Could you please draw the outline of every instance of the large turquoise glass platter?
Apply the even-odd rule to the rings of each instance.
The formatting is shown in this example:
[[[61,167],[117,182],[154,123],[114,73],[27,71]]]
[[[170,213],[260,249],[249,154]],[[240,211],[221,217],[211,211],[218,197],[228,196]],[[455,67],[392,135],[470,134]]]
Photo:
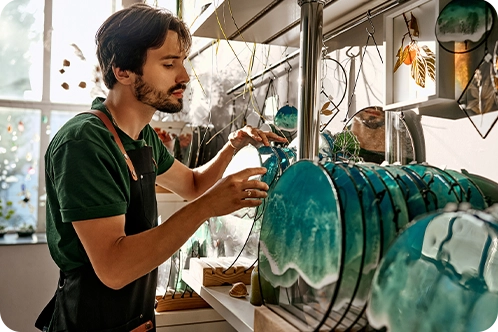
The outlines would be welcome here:
[[[385,182],[380,174],[374,169],[360,163],[354,164],[364,175],[368,180],[373,189],[375,198],[371,203],[374,208],[376,208],[379,215],[379,226],[381,227],[381,231],[380,235],[382,240],[380,244],[380,257],[384,256],[388,248],[395,238],[397,233],[396,226],[399,212],[397,210],[394,199],[393,199],[386,182]],[[391,182],[395,183],[394,178]],[[399,195],[403,195],[400,192]]]
[[[473,208],[480,210],[485,209],[487,205],[484,195],[478,186],[474,182],[471,178],[457,171],[449,169],[443,170],[450,176],[454,178],[458,183],[463,196],[465,201],[469,202]]]
[[[338,194],[344,213],[345,229],[346,233],[345,254],[345,259],[344,268],[341,281],[336,284],[339,289],[339,293],[331,308],[333,311],[342,313],[335,324],[331,325],[329,329],[335,329],[339,323],[343,322],[348,312],[352,305],[359,306],[363,304],[359,298],[356,300],[360,303],[353,303],[358,294],[360,283],[366,263],[367,249],[373,249],[367,240],[366,225],[366,212],[364,209],[364,202],[362,198],[362,187],[363,179],[358,179],[362,182],[357,182],[351,172],[352,169],[341,163],[333,163],[331,162],[324,165],[337,187]]]
[[[370,323],[375,329],[385,327],[392,332],[434,332],[445,331],[460,332],[495,331],[498,326],[498,221],[496,217],[498,213],[495,206],[494,217],[489,213],[473,210],[449,212],[436,211],[417,218],[399,235],[378,267],[373,280],[367,314]]]
[[[310,330],[316,328],[329,317],[327,311],[338,295],[338,290],[335,285],[340,282],[344,265],[345,235],[337,191],[332,179],[323,167],[308,160],[303,160],[295,163],[287,168],[267,197],[265,210],[263,214],[259,245],[259,275],[264,304],[277,306],[290,319],[297,319]]]
[[[433,166],[418,164],[403,165],[403,169],[408,170],[412,170],[418,174],[430,189],[430,191],[434,195],[427,195],[428,197],[433,196],[437,198],[437,200],[435,208],[431,206],[427,207],[429,212],[444,208],[449,203],[460,203],[460,198],[448,177],[439,169]]]
[[[360,307],[364,306],[367,300],[369,290],[371,281],[376,268],[380,260],[381,252],[383,245],[383,231],[381,223],[380,225],[382,211],[380,211],[376,197],[375,191],[370,181],[359,168],[352,163],[336,163],[341,167],[348,171],[356,186],[362,207],[364,222],[365,246],[364,255],[364,260],[361,278],[358,288],[353,301],[353,305]]]

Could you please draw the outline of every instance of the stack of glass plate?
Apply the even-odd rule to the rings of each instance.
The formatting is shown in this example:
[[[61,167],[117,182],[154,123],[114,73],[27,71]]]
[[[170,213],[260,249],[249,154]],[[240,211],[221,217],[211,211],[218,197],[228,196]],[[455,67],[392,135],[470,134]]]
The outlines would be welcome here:
[[[265,201],[259,238],[259,271],[261,290],[264,304],[302,331],[358,330],[368,326],[365,312],[372,281],[378,265],[400,232],[413,218],[444,208],[447,203],[459,203],[466,202],[478,209],[486,209],[486,203],[482,194],[469,177],[454,171],[444,171],[429,165],[415,164],[402,166],[398,165],[383,166],[370,163],[350,163],[334,162],[317,163],[307,160],[302,160],[289,166],[278,179]]]
[[[494,331],[498,330],[498,249],[498,205],[494,205],[488,212],[474,210],[458,211],[440,211],[427,214],[416,219],[399,235],[381,262],[375,274],[371,289],[370,301],[366,313],[371,325],[376,328],[386,327],[390,332],[447,331],[461,332]]]

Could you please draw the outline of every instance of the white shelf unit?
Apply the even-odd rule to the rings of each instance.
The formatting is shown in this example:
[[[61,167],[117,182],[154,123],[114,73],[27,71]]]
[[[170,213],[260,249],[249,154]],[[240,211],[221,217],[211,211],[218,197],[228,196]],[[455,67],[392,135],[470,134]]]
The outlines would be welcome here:
[[[254,332],[254,307],[249,301],[249,295],[245,298],[233,298],[228,293],[232,286],[224,286],[206,287],[204,286],[190,274],[188,270],[183,270],[182,275],[183,281],[187,284],[198,294],[215,310],[229,323],[239,332]],[[248,293],[250,293],[251,286],[247,284]]]

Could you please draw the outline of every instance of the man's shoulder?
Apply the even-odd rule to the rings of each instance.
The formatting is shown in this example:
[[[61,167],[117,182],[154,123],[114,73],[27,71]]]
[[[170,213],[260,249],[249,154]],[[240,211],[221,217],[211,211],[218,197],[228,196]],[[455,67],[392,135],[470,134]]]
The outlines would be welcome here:
[[[86,113],[80,113],[68,120],[58,131],[50,143],[52,149],[72,141],[87,141],[97,143],[101,143],[110,138],[110,133],[100,119],[94,115]]]

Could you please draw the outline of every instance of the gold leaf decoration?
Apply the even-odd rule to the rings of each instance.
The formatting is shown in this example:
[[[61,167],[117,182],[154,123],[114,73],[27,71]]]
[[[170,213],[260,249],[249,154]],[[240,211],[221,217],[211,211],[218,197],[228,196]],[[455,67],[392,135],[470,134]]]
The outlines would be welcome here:
[[[413,79],[414,79],[416,84],[423,88],[425,88],[426,75],[426,67],[427,67],[425,59],[421,54],[420,52],[417,52],[416,56],[411,65],[411,75]]]
[[[398,59],[397,60],[394,67],[394,73],[402,64],[411,65],[411,76],[420,87],[425,88],[426,82],[426,77],[434,81],[436,78],[436,56],[427,45],[418,46],[417,41],[413,40],[405,47],[401,46],[397,54]]]
[[[330,101],[328,101],[323,104],[325,105],[323,105],[321,110],[322,112],[327,109],[330,105]]]
[[[471,83],[468,87],[467,96],[468,103],[466,108],[471,110],[477,114],[484,114],[496,110],[495,101],[495,92],[491,80],[487,79],[483,79],[483,74],[480,68],[475,71],[473,79]]]
[[[403,49],[403,44],[399,49],[396,56],[397,58],[397,60],[395,64],[393,72],[396,72],[397,70],[404,62],[408,56],[409,55],[409,51],[406,47],[404,48]]]
[[[435,55],[426,44],[421,47],[422,48],[426,55],[425,54],[424,58],[426,62],[427,70],[427,74],[430,79],[434,81],[435,81],[436,77],[436,57]]]
[[[320,113],[326,116],[328,116],[332,114],[333,113],[331,109],[330,111],[328,108],[329,107],[331,103],[332,102],[329,101],[325,102],[320,111]]]

